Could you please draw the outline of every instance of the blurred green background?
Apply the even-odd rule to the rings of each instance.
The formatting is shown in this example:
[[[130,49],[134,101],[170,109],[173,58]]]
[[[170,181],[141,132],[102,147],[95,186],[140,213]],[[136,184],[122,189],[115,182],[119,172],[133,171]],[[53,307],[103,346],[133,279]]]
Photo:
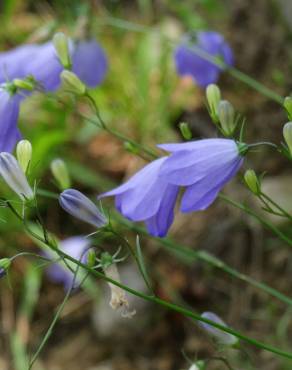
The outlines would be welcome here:
[[[204,92],[188,78],[179,78],[176,74],[173,61],[173,48],[183,33],[193,29],[215,30],[222,33],[234,51],[236,67],[283,95],[289,94],[292,85],[291,44],[291,26],[289,16],[289,1],[255,0],[210,0],[64,1],[2,0],[0,4],[0,46],[3,51],[24,43],[47,41],[57,31],[63,31],[72,37],[78,35],[86,20],[90,25],[90,31],[106,51],[109,61],[109,71],[103,84],[91,92],[105,121],[113,128],[143,144],[154,147],[157,143],[182,140],[178,127],[179,122],[189,122],[194,138],[216,137],[216,131],[209,118],[205,107]],[[157,307],[142,305],[133,323],[106,316],[107,306],[103,307],[104,293],[102,284],[95,282],[86,289],[75,292],[70,298],[55,330],[35,365],[34,370],[129,370],[180,370],[189,368],[183,350],[191,359],[221,356],[206,335],[186,319]],[[65,96],[65,106],[54,97],[35,94],[22,105],[19,125],[24,137],[33,143],[32,177],[40,181],[38,186],[57,193],[49,168],[50,162],[57,157],[63,158],[68,165],[74,186],[91,197],[119,183],[139,168],[144,163],[125,150],[123,144],[81,117],[78,112],[94,119],[88,103]],[[156,242],[143,238],[142,246],[155,289],[162,297],[184,303],[196,311],[215,311],[237,329],[251,336],[290,350],[292,334],[291,309],[248,286],[200,262],[192,263],[180,261],[163,250]],[[289,295],[291,291],[290,281],[292,268],[291,251],[247,216],[218,200],[207,212],[191,215],[179,215],[171,231],[172,237],[194,249],[206,249],[227,262],[236,269],[266,282]],[[28,357],[35,351],[64,295],[63,287],[50,282],[37,261],[20,257],[15,262],[8,278],[1,280],[0,309],[0,369],[27,370]],[[222,92],[247,119],[247,141],[270,140],[280,142],[282,126],[287,119],[279,106],[225,73],[219,81]],[[289,162],[264,150],[250,156],[247,165],[260,172],[268,171],[267,183],[276,198],[280,192],[286,204],[290,203],[291,173]],[[47,228],[60,239],[90,232],[90,228],[64,214],[55,199],[40,197],[40,209]],[[38,247],[24,234],[22,226],[4,207],[0,212],[0,253],[3,258],[21,251],[39,251]],[[233,369],[291,370],[291,363],[250,347],[245,355],[234,350],[227,354]],[[235,198],[253,204],[253,200],[237,179],[225,190]],[[131,273],[130,283],[139,278],[128,260],[122,268]],[[1,182],[0,194],[15,201],[16,197]],[[224,369],[223,363],[211,361],[207,369]],[[105,240],[104,249],[118,247],[116,240]],[[290,226],[280,222],[279,227],[288,232]],[[136,235],[120,228],[132,240]]]

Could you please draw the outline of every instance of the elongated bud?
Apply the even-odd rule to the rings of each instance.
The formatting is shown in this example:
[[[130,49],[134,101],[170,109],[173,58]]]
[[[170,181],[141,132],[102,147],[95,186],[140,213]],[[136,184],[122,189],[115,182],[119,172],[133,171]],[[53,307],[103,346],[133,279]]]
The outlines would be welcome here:
[[[292,120],[292,97],[289,96],[285,98],[284,101],[283,105],[287,113],[289,121],[290,120]]]
[[[181,122],[179,125],[180,130],[182,135],[184,138],[184,139],[188,140],[192,139],[192,133],[190,129],[188,124],[184,122]]]
[[[209,84],[206,89],[206,95],[210,116],[214,123],[218,123],[218,105],[221,99],[221,93],[219,87],[215,84]]]
[[[130,311],[129,303],[126,294],[125,290],[116,285],[112,284],[113,283],[108,282],[111,292],[111,298],[110,303],[109,303],[112,309],[116,310],[121,309],[121,316],[125,318],[131,318],[136,314],[135,310]],[[114,262],[106,267],[103,267],[104,272],[106,276],[107,277],[119,283],[121,282],[120,280],[120,276],[118,271],[117,266]]]
[[[219,103],[218,108],[218,117],[222,128],[224,132],[227,136],[231,136],[233,133],[236,126],[236,122],[235,111],[231,103],[225,100],[221,100]]]
[[[87,263],[88,267],[92,268],[93,267],[95,266],[96,258],[96,254],[94,250],[90,249],[87,254]]]
[[[58,158],[54,160],[53,160],[50,165],[52,173],[57,182],[60,189],[60,190],[64,190],[69,188],[71,184],[70,178],[67,167],[65,163],[62,159]]]
[[[8,258],[4,258],[0,259],[0,278],[4,277],[6,274],[11,264],[11,260]]]
[[[104,216],[93,202],[79,191],[74,189],[67,189],[61,193],[59,198],[59,202],[62,208],[66,211],[73,216],[98,228],[102,227],[106,225],[107,221],[106,217]]]
[[[16,149],[16,156],[20,166],[22,169],[25,174],[27,170],[31,161],[32,155],[32,147],[31,143],[27,140],[22,140],[18,142]]]
[[[31,79],[32,78],[29,78],[25,79],[15,79],[12,81],[14,85],[15,86],[20,89],[26,90],[28,91],[32,91],[34,90],[36,86],[36,82]]]
[[[233,335],[226,332],[220,330],[210,324],[204,323],[205,322],[200,322],[200,326],[203,328],[221,344],[228,346],[233,346],[237,344],[239,340],[238,339],[238,338]],[[215,313],[209,312],[204,312],[201,316],[204,318],[214,322],[222,326],[227,327],[227,326],[222,319],[218,317]]]
[[[78,96],[84,96],[86,92],[86,86],[77,76],[77,75],[70,71],[66,70],[63,70],[61,74],[61,78],[63,85],[64,89]]]
[[[291,156],[292,154],[292,122],[288,122],[284,125],[283,130],[283,136],[288,147]]]
[[[33,199],[34,195],[32,190],[23,171],[14,156],[6,152],[2,152],[0,155],[0,174],[3,178],[9,187],[23,200]]]
[[[64,33],[60,32],[58,32],[53,36],[53,40],[52,40],[61,64],[62,64],[65,69],[70,69],[72,65],[69,49],[69,41],[67,37]]]
[[[245,172],[244,177],[244,179],[246,184],[251,192],[255,194],[255,195],[259,195],[261,191],[261,185],[259,180],[254,170],[250,169],[249,169]]]

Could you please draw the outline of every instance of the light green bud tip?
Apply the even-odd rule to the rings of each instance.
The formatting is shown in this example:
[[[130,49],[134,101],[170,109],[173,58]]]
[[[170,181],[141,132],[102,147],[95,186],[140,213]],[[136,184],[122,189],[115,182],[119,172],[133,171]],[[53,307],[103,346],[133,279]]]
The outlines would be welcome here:
[[[95,265],[96,260],[96,256],[95,251],[91,249],[92,250],[89,250],[87,257],[87,265],[90,267],[94,267]]]
[[[190,368],[188,369],[191,370],[205,370],[206,368],[206,363],[204,361],[200,360],[192,364]]]
[[[250,169],[246,171],[244,175],[244,179],[246,184],[250,190],[250,191],[256,195],[259,195],[261,191],[261,187],[260,182],[254,170]]]
[[[188,140],[192,139],[192,133],[189,127],[188,123],[182,122],[179,125],[179,127],[182,135],[184,138],[184,139]]]
[[[218,123],[218,105],[221,99],[221,93],[219,87],[215,84],[209,84],[206,89],[206,96],[208,104],[210,114],[212,119],[214,123]]]
[[[53,175],[57,182],[60,189],[63,190],[70,188],[71,183],[70,178],[67,167],[64,161],[63,160],[58,158],[58,159],[53,160],[51,163],[51,170]]]
[[[292,154],[292,122],[288,122],[284,125],[283,130],[283,136],[288,147],[291,156]]]
[[[229,101],[225,100],[221,100],[219,103],[218,108],[218,117],[222,128],[224,132],[227,136],[231,136],[232,135],[234,131],[236,126],[235,111],[232,105]]]
[[[285,97],[283,105],[287,112],[288,118],[290,120],[292,120],[292,97],[288,96],[289,97]]]
[[[61,74],[61,78],[63,85],[64,88],[70,92],[78,96],[84,96],[86,92],[86,86],[74,73],[67,70],[63,70]]]
[[[31,161],[32,155],[32,147],[31,143],[27,140],[22,140],[18,142],[16,149],[16,154],[18,162],[24,173],[26,173],[28,168]]]
[[[36,86],[36,82],[32,79],[30,78],[26,78],[28,79],[14,79],[13,82],[14,86],[20,89],[23,89],[28,91],[32,91],[34,90]]]
[[[63,33],[59,32],[54,35],[54,36],[52,41],[56,51],[59,59],[61,63],[65,69],[70,69],[72,64],[70,55],[69,50],[69,44],[67,36]]]
[[[8,270],[11,264],[11,260],[8,258],[4,258],[0,259],[0,269],[2,269],[6,271],[7,270]]]

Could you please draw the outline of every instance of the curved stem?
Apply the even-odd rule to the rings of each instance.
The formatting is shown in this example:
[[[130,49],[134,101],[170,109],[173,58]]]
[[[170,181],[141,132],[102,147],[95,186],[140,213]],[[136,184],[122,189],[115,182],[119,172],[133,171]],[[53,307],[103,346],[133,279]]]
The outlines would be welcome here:
[[[284,99],[281,95],[275,92],[274,91],[238,69],[234,67],[231,67],[223,62],[217,58],[197,47],[193,45],[188,48],[205,60],[211,62],[219,67],[223,67],[225,71],[235,78],[251,88],[257,91],[261,94],[281,105],[283,105]],[[113,17],[104,17],[100,19],[99,18],[99,22],[110,26],[134,32],[145,33],[153,30],[152,28],[141,25],[121,19]],[[173,47],[177,46],[178,42],[177,40],[173,40],[161,34],[159,35],[165,38],[166,43],[167,42]]]
[[[291,215],[278,204],[274,201],[269,196],[262,192],[259,194],[263,197],[276,208],[283,214],[281,215],[292,221],[292,215]]]

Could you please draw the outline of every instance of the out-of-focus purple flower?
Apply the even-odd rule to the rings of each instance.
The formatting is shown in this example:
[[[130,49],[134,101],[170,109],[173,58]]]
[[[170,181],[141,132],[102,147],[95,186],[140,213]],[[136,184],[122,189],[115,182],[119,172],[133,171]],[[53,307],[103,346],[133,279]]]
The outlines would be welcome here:
[[[61,260],[53,264],[48,267],[47,270],[48,275],[53,282],[60,283],[64,285],[65,290],[69,290],[71,287],[73,282],[74,274],[77,268],[77,265],[67,260],[66,261],[67,265]],[[60,250],[69,255],[75,259],[86,264],[88,251],[90,246],[90,242],[87,238],[80,236],[74,236],[76,237],[71,237],[59,243]],[[76,284],[82,280],[84,273],[80,268],[76,276]],[[49,258],[59,257],[54,253],[48,250],[44,254]]]
[[[135,221],[144,221],[150,234],[154,236],[165,236],[173,221],[174,215],[174,209],[179,187],[168,183],[163,177],[158,177],[161,167],[167,159],[167,157],[163,157],[150,163],[137,173],[124,184],[112,190],[101,195],[100,197],[115,196],[115,204],[120,213],[130,220]]]
[[[222,68],[198,55],[195,50],[192,50],[192,46],[208,54],[213,57],[220,57],[228,65],[233,65],[233,54],[231,49],[222,35],[216,32],[208,31],[201,31],[196,34],[196,40],[192,42],[192,35],[187,35],[182,43],[175,50],[174,57],[177,73],[182,76],[189,75],[193,78],[200,87],[205,87],[209,84],[214,83],[218,80]]]
[[[21,135],[18,129],[17,124],[19,113],[19,109],[21,98],[21,96],[17,94],[12,94],[4,88],[0,88],[0,152],[10,152],[14,149],[16,142],[21,139]]]
[[[160,176],[164,181],[177,186],[182,186],[186,187],[181,204],[181,212],[187,212],[196,211],[205,209],[214,201],[222,187],[237,173],[243,162],[243,157],[240,155],[238,146],[235,141],[228,139],[205,139],[191,142],[175,144],[165,144],[159,145],[160,148],[173,153],[163,163],[160,170]]]
[[[238,338],[233,335],[226,332],[222,331],[211,325],[203,322],[199,322],[200,326],[204,329],[211,335],[221,344],[228,346],[232,346],[238,343]],[[200,316],[221,325],[225,327],[227,327],[223,320],[214,313],[212,312],[205,312]]]
[[[108,63],[107,58],[103,49],[95,40],[91,39],[92,40],[87,40],[78,42],[75,47],[72,57],[72,70],[80,79],[83,82],[88,86],[92,88],[96,87],[102,83],[105,77],[108,67]]]
[[[38,50],[39,46],[32,44],[27,44],[15,48],[8,51],[2,52],[0,54],[0,81],[1,83],[5,82],[10,81],[15,78],[22,78],[26,77],[27,73],[27,66],[34,60]]]
[[[107,222],[107,220],[94,203],[88,198],[79,191],[74,189],[67,189],[60,194],[59,201],[60,204],[63,209],[73,216],[98,228],[105,226]]]
[[[57,56],[53,43],[51,41],[40,45],[29,44],[18,47],[9,51],[0,53],[0,82],[5,82],[17,78],[23,78],[31,74],[37,80],[46,91],[54,91],[60,87],[60,74],[63,68]],[[102,83],[107,71],[108,63],[104,50],[94,39],[76,42],[78,43],[70,42],[70,50],[73,64],[72,69],[75,74],[85,83],[92,88],[97,86]]]

